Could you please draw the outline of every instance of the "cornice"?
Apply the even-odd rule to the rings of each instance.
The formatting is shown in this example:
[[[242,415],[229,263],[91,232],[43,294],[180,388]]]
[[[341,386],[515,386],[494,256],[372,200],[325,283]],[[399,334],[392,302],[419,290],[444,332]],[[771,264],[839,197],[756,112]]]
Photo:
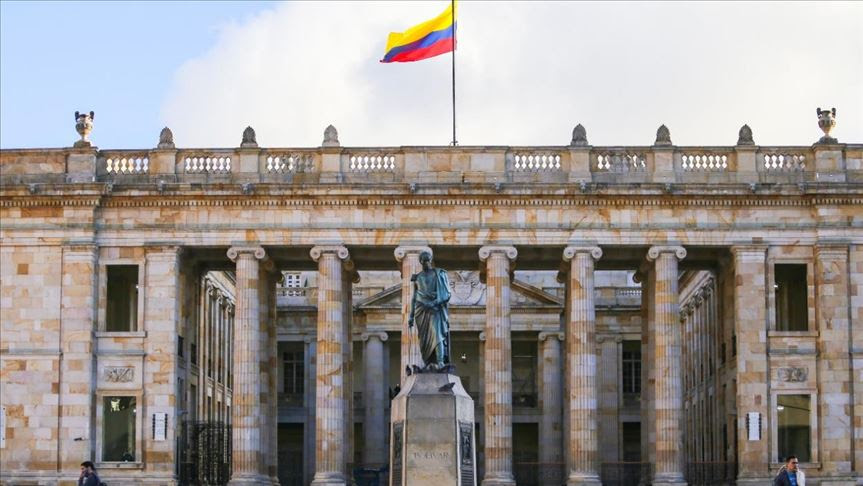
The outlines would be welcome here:
[[[845,205],[863,205],[863,195],[785,196],[739,196],[683,195],[672,197],[660,195],[571,195],[520,195],[487,197],[474,195],[434,196],[383,196],[371,195],[367,197],[345,196],[287,196],[186,195],[77,197],[73,195],[37,196],[20,194],[0,197],[0,207],[43,207],[98,206],[104,208],[195,207],[256,207],[267,208],[278,207],[293,208],[316,207],[352,207],[357,208],[402,206],[407,207],[564,207],[803,207]]]

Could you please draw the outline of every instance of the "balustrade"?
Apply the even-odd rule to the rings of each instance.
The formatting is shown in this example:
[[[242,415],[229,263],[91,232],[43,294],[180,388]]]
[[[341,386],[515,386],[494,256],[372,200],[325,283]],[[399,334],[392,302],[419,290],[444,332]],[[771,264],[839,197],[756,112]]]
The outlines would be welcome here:
[[[113,175],[140,174],[146,174],[149,170],[149,157],[147,151],[136,151],[132,152],[126,151],[106,151],[101,153],[101,157],[105,173]]]
[[[593,181],[604,183],[625,182],[683,182],[697,180],[699,175],[709,175],[712,182],[759,183],[764,175],[777,175],[819,172],[819,181],[859,180],[863,171],[863,145],[849,145],[839,153],[847,162],[835,160],[835,153],[818,147],[670,147],[587,147],[583,149],[544,147],[455,147],[418,147],[355,149],[312,148],[286,149],[182,149],[177,152],[163,149],[92,151],[88,156],[66,149],[0,151],[2,159],[2,179],[4,184],[45,180],[62,175],[64,181],[108,181],[128,175],[148,175],[155,179],[182,182],[185,175],[225,175],[230,180],[244,183],[271,180],[267,176],[299,174],[314,174],[312,179],[304,178],[298,181],[373,183],[382,179],[370,175],[385,175],[388,182],[425,183],[458,181],[477,183],[501,181],[502,169],[509,175],[509,182],[539,183]],[[660,166],[657,151],[672,151],[673,167],[664,155]],[[292,183],[291,179],[279,179],[282,183]],[[435,173],[445,174],[440,178],[431,177]],[[83,161],[85,156],[92,157],[92,162]],[[339,150],[334,159],[332,150]]]
[[[183,168],[185,173],[192,174],[227,174],[232,172],[232,154],[226,153],[209,152],[207,153],[195,153],[182,156]]]
[[[594,153],[591,162],[591,172],[598,172],[625,173],[632,172],[645,172],[648,170],[646,157],[644,152],[625,149],[604,149]]]
[[[560,153],[554,152],[516,152],[512,158],[512,170],[518,172],[552,172],[561,170],[561,157]]]
[[[766,172],[801,172],[806,170],[806,154],[802,152],[794,150],[787,150],[776,149],[772,150],[759,152],[759,169],[763,169]]]

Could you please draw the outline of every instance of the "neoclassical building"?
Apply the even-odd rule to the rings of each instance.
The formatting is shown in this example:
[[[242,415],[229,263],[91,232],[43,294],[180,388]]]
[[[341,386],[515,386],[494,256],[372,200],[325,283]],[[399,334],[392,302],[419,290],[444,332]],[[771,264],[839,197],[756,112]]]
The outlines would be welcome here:
[[[412,364],[419,364],[416,336],[407,325],[411,275],[419,270],[419,252],[429,250],[451,279],[453,361],[476,406],[478,476],[484,485],[769,484],[783,456],[798,454],[811,484],[863,485],[863,144],[844,144],[830,137],[831,112],[819,112],[825,136],[810,146],[757,146],[745,125],[735,146],[677,147],[663,125],[651,146],[591,147],[580,124],[566,146],[341,147],[336,129],[328,126],[320,148],[261,148],[248,127],[238,148],[177,149],[167,128],[153,150],[100,150],[87,140],[93,122],[86,114],[78,117],[82,139],[69,148],[0,150],[0,406],[0,484],[75,484],[80,461],[93,460],[108,484],[363,485],[386,479],[389,459],[389,402]]]

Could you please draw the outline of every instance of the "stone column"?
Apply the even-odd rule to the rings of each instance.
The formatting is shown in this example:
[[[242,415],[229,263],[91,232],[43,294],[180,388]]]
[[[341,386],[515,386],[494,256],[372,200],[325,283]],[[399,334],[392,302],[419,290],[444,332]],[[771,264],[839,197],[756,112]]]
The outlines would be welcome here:
[[[733,292],[734,322],[737,346],[736,363],[737,403],[737,458],[739,474],[737,485],[761,485],[775,474],[769,467],[769,447],[767,421],[769,411],[767,337],[766,290],[766,260],[767,246],[732,246],[734,271]],[[747,415],[754,412],[761,418],[760,440],[749,440],[747,434]]]
[[[267,373],[262,378],[266,377],[266,381],[262,381],[264,388],[263,396],[267,399],[262,405],[267,430],[265,452],[265,465],[271,484],[278,485],[278,388],[277,382],[279,365],[278,354],[277,325],[277,304],[276,287],[281,275],[275,268],[272,262],[268,261],[266,267],[267,273],[260,278],[262,300],[264,304],[261,315],[262,325],[260,329],[262,340],[262,353],[261,360]]]
[[[655,369],[655,398],[656,458],[654,479],[652,484],[656,486],[668,484],[685,484],[683,473],[683,437],[681,424],[683,395],[680,370],[681,364],[681,331],[679,321],[678,260],[685,258],[687,250],[678,246],[655,246],[648,250],[647,259],[654,262],[655,286],[652,305],[655,311],[655,330],[652,342],[654,347]]]
[[[598,452],[598,430],[596,348],[596,330],[594,284],[594,261],[602,256],[601,248],[594,246],[569,246],[564,250],[563,259],[570,262],[568,281],[568,314],[565,320],[567,364],[566,377],[565,406],[569,409],[566,441],[567,485],[599,485]]]
[[[819,387],[818,410],[821,441],[820,460],[824,471],[829,471],[835,476],[852,481],[852,401],[853,387],[849,343],[852,338],[849,319],[849,245],[818,245],[815,249],[816,318],[818,334],[818,353],[817,362]]]
[[[413,365],[423,366],[423,363],[416,329],[409,328],[408,323],[413,287],[412,276],[423,269],[419,261],[419,256],[422,252],[426,251],[432,254],[431,248],[427,246],[400,246],[395,249],[394,254],[397,261],[401,263],[402,291],[401,301],[402,307],[401,346],[400,383],[404,384],[406,377],[406,367]]]
[[[560,486],[562,478],[562,465],[563,461],[562,386],[561,342],[564,337],[562,332],[540,332],[538,338],[540,349],[540,383],[541,417],[539,450],[540,474],[539,480],[541,485]]]
[[[176,352],[180,323],[180,263],[181,247],[168,245],[148,248],[146,255],[144,312],[144,328],[146,332],[143,383],[148,384],[142,406],[137,409],[146,413],[145,421],[151,421],[154,413],[168,413],[168,423],[166,428],[167,440],[161,441],[153,440],[152,433],[143,433],[144,450],[141,457],[145,458],[145,474],[157,482],[168,482],[173,476],[175,468],[174,459],[176,452],[175,434],[177,421],[176,406],[177,374],[178,365]]]
[[[307,417],[304,426],[304,446],[303,455],[304,463],[303,484],[309,484],[314,476],[316,469],[316,435],[315,431],[316,425],[316,364],[317,360],[316,339],[311,335],[305,335],[304,340],[304,362],[306,366],[304,372],[304,391],[303,404],[307,411]]]
[[[380,467],[388,463],[386,436],[388,428],[385,418],[385,414],[387,395],[386,378],[384,372],[384,343],[387,339],[387,332],[363,333],[362,338],[365,343],[364,352],[364,389],[363,393],[364,405],[364,434],[363,467]]]
[[[349,337],[345,335],[343,264],[349,257],[348,250],[342,246],[315,246],[310,253],[312,259],[318,263],[318,289],[316,385],[315,446],[315,473],[312,485],[345,485],[347,481],[344,460],[346,456],[348,431],[346,422],[345,373],[346,368],[344,346]]]
[[[98,255],[98,247],[88,244],[63,246],[62,260],[61,327],[60,344],[62,351],[60,362],[62,377],[57,396],[60,402],[59,419],[59,465],[65,476],[71,477],[85,458],[91,458],[91,444],[95,444],[95,431],[91,429],[92,417],[91,398],[93,393],[94,339],[96,316],[96,291]]]
[[[266,256],[264,249],[258,246],[229,248],[227,256],[236,263],[236,301],[234,325],[234,385],[232,401],[232,466],[231,485],[261,485],[270,483],[265,464],[263,446],[265,432],[261,427],[266,423],[261,403],[261,394],[267,391],[266,383],[262,383],[260,366],[261,346],[261,279],[266,278],[261,268]]]
[[[517,250],[511,246],[483,246],[479,251],[480,260],[486,263],[486,276],[487,290],[485,336],[485,381],[484,398],[485,452],[485,476],[482,482],[483,486],[515,485],[513,473],[512,424],[512,393],[510,295],[510,263],[517,257]]]
[[[621,450],[620,413],[622,406],[620,402],[621,394],[622,335],[614,336],[597,336],[597,347],[599,351],[597,376],[599,427],[598,441],[600,463],[605,462],[618,462],[622,460],[620,456]]]
[[[655,377],[656,369],[654,357],[655,323],[656,308],[653,304],[655,293],[655,272],[650,264],[645,263],[633,277],[634,282],[642,284],[642,344],[641,348],[642,362],[641,424],[641,460],[654,465],[656,461],[656,449],[654,445],[656,440],[655,415]]]
[[[853,414],[854,434],[853,445],[854,457],[853,462],[855,471],[859,477],[863,477],[863,384],[863,342],[863,244],[854,244],[849,246],[849,307],[851,319],[850,326],[852,331],[851,346],[852,374]]]

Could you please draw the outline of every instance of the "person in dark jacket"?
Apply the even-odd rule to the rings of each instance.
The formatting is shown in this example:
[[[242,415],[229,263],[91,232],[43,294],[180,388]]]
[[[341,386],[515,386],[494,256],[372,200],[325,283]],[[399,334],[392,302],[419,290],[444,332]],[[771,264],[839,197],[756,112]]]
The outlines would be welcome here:
[[[805,486],[805,475],[799,468],[799,461],[796,455],[789,455],[786,459],[785,463],[780,470],[774,480],[774,486]]]
[[[100,486],[101,482],[100,479],[96,473],[94,464],[90,461],[85,461],[81,463],[81,473],[78,480],[78,486]]]

